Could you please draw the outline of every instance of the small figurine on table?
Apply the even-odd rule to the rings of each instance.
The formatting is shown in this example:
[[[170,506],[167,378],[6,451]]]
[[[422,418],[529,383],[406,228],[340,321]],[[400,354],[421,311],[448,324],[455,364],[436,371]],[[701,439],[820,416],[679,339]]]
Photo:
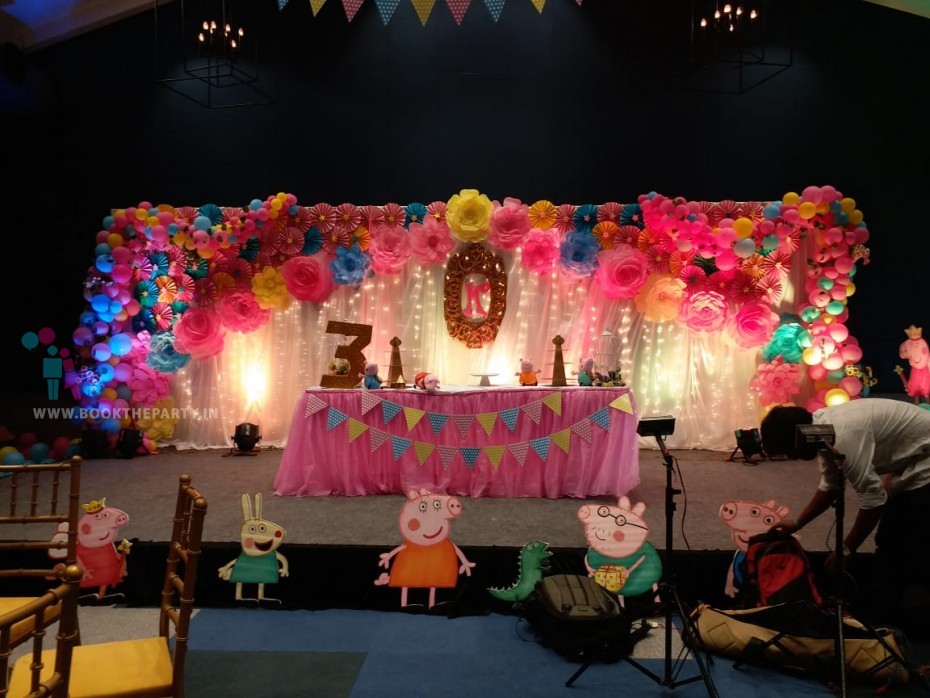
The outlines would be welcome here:
[[[430,394],[438,392],[439,388],[439,380],[437,376],[431,373],[425,372],[421,372],[415,375],[414,382],[415,387],[419,388]]]
[[[579,386],[592,386],[594,383],[594,361],[593,357],[587,357],[581,360],[579,371],[572,371],[572,374],[578,376],[578,382]]]
[[[521,386],[538,386],[538,377],[539,369],[535,369],[532,360],[521,358],[520,361],[520,372],[514,374],[519,377],[519,382]]]
[[[930,401],[930,367],[928,367],[928,359],[930,359],[930,348],[927,343],[922,337],[922,328],[912,324],[909,328],[905,329],[908,339],[900,345],[900,358],[908,360],[910,367],[910,373],[905,385],[907,393],[917,405],[922,401]],[[901,373],[902,381],[904,378],[903,373]]]
[[[378,371],[379,367],[377,363],[373,362],[367,362],[365,366],[365,372],[363,375],[364,380],[363,382],[364,388],[371,390],[380,389],[382,381],[378,375]]]

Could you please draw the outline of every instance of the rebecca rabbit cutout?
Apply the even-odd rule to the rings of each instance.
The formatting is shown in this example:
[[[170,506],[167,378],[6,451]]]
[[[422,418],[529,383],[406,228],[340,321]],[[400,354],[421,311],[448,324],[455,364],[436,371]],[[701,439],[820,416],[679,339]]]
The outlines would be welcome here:
[[[628,497],[622,495],[616,506],[589,504],[583,505],[578,512],[578,518],[585,526],[585,535],[590,547],[585,556],[584,562],[590,576],[601,586],[623,598],[635,596],[656,590],[662,574],[661,560],[653,546],[646,539],[650,530],[641,516],[647,507],[641,501],[632,506]]]
[[[281,600],[264,597],[265,585],[277,583],[280,577],[287,577],[289,573],[287,560],[278,550],[287,534],[282,527],[262,517],[262,494],[257,492],[254,496],[254,513],[251,500],[248,494],[241,494],[241,504],[243,521],[240,534],[241,552],[239,556],[219,569],[220,578],[236,584],[235,601],[244,601],[257,603],[268,602],[279,605]],[[257,584],[257,598],[243,598],[243,584]]]
[[[778,506],[775,499],[769,499],[762,503],[753,501],[733,500],[725,502],[719,509],[719,517],[731,530],[731,536],[736,549],[733,560],[728,570],[725,586],[725,594],[732,599],[739,594],[744,585],[745,561],[750,539],[754,536],[764,533],[782,521],[790,513],[787,506]]]
[[[384,572],[373,582],[377,586],[387,585],[401,590],[400,607],[408,606],[408,589],[413,588],[429,588],[428,609],[436,604],[436,590],[455,588],[460,573],[469,576],[476,563],[469,562],[462,551],[450,540],[451,522],[461,514],[462,506],[459,499],[451,495],[434,494],[425,489],[418,491],[410,491],[399,515],[399,530],[405,542],[387,553],[380,554],[379,567],[389,569],[393,563],[390,573]]]
[[[125,511],[106,505],[106,497],[81,505],[84,511],[77,523],[77,542],[76,546],[77,562],[84,572],[79,588],[96,588],[96,592],[80,598],[101,601],[110,601],[122,598],[122,594],[107,595],[107,590],[119,584],[127,572],[126,558],[132,545],[126,538],[116,543],[119,532],[130,520]],[[68,534],[68,522],[61,522],[58,526],[51,542],[66,542]],[[67,553],[64,548],[49,550],[49,556],[54,559],[64,559]]]

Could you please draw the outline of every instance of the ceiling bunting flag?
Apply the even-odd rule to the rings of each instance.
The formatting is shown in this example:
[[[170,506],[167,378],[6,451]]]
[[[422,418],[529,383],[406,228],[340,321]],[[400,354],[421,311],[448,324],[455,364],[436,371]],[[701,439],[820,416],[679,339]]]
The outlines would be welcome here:
[[[422,442],[414,442],[414,446],[418,461],[421,466],[437,447],[434,444]]]
[[[519,408],[513,408],[511,409],[504,410],[498,413],[500,417],[510,431],[513,432],[515,428],[519,412]]]
[[[330,431],[348,418],[348,415],[335,408],[331,407],[329,409],[327,420],[327,431]]]
[[[461,25],[462,20],[471,3],[471,0],[445,0],[454,18],[457,25]]]
[[[575,424],[571,428],[571,430],[578,435],[588,443],[590,444],[592,440],[592,432],[589,419],[585,419]]]
[[[523,411],[531,418],[534,423],[538,425],[541,417],[541,401],[534,401],[527,404],[522,407]]]
[[[460,450],[468,468],[472,469],[476,461],[482,450],[480,447],[460,447]]]
[[[551,439],[564,453],[569,454],[570,444],[571,429],[565,429],[551,435]]]
[[[351,443],[367,430],[369,427],[363,423],[351,417],[349,419],[349,442]]]
[[[326,2],[326,0],[310,0],[310,4],[312,9],[313,16],[315,17]]]
[[[550,441],[550,437],[542,437],[528,441],[530,445],[543,461],[547,461]]]
[[[501,460],[505,451],[505,446],[490,446],[484,448],[485,453],[491,462],[494,469],[498,468]]]
[[[289,0],[277,0],[277,4],[279,11],[283,9],[287,4]]]
[[[461,435],[464,438],[467,434],[471,426],[474,416],[472,415],[453,415],[453,420],[458,428]]]
[[[385,26],[388,24],[400,2],[400,0],[374,0],[382,21]]]
[[[319,398],[313,395],[308,395],[305,410],[305,417],[308,417],[316,413],[328,405]]]
[[[424,410],[408,407],[403,407],[404,413],[407,424],[408,430],[412,430],[421,419],[426,414]]]
[[[360,8],[364,1],[365,0],[343,0],[343,5],[348,21],[351,22]]]
[[[459,452],[457,448],[452,446],[439,445],[437,446],[444,469],[448,469],[454,458]]]
[[[477,415],[477,419],[480,424],[489,437],[496,421],[498,415],[496,413],[483,413]]]
[[[397,461],[409,448],[413,442],[409,439],[393,436],[391,438],[392,449],[394,460]]]
[[[387,424],[402,411],[402,406],[398,404],[387,401],[382,401],[383,419],[385,424]]]
[[[411,3],[414,7],[422,25],[425,26],[435,4],[436,0],[411,0]]]
[[[583,0],[576,0],[577,5],[580,6],[582,5]]]
[[[527,442],[520,442],[507,446],[510,453],[514,456],[521,466],[524,465],[529,446]]]
[[[609,406],[620,411],[630,414],[633,414],[633,410],[629,395],[628,394],[624,394],[612,401]]]
[[[445,414],[437,413],[428,413],[427,417],[433,431],[434,435],[438,435],[448,420],[449,416]]]
[[[499,19],[506,0],[484,0],[485,5],[491,15],[494,22],[498,22]]]
[[[540,14],[542,12],[544,7],[547,0],[531,0],[534,6]]]
[[[561,392],[555,392],[543,399],[541,402],[551,409],[557,415],[561,416],[561,408],[562,396]]]
[[[376,429],[372,428],[370,430],[371,452],[373,453],[379,449],[389,438],[389,433]]]

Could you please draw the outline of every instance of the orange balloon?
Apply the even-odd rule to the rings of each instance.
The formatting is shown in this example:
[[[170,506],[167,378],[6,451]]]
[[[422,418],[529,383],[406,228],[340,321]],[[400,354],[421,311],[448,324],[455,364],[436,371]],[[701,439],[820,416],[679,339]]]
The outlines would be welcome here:
[[[816,205],[811,202],[804,202],[798,207],[798,211],[801,218],[807,220],[811,219],[816,213]]]

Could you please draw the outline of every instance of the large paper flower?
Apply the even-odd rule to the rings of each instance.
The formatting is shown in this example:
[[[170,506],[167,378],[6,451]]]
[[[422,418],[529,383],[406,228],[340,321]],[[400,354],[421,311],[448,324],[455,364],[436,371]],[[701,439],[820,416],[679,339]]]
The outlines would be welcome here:
[[[303,256],[291,258],[283,264],[280,270],[288,291],[297,300],[321,303],[325,301],[335,289],[331,273],[328,267],[328,260],[320,254],[311,257]]]
[[[167,396],[153,403],[150,410],[143,412],[143,416],[136,420],[135,426],[144,431],[153,442],[172,438],[175,426],[179,420],[173,397]]]
[[[725,333],[724,338],[728,343],[745,349],[749,349],[762,346],[769,342],[779,321],[778,315],[765,303],[753,302],[745,305],[729,318],[725,324]]]
[[[225,327],[221,323],[217,314],[212,308],[194,307],[187,310],[176,324],[174,328],[175,338],[174,346],[177,351],[190,354],[194,358],[200,360],[208,358],[218,354],[222,351],[224,344]]]
[[[376,274],[391,275],[398,274],[402,272],[412,253],[412,244],[408,230],[400,226],[396,227],[382,225],[373,232],[368,252],[371,256],[371,268]]]
[[[671,275],[652,275],[635,297],[635,304],[637,308],[647,322],[662,322],[672,320],[678,316],[684,293],[684,282]]]
[[[799,324],[795,322],[786,322],[775,330],[771,340],[763,349],[762,358],[769,363],[779,356],[783,358],[785,362],[792,364],[800,363],[804,348],[801,344],[802,340],[810,340],[810,333]]]
[[[147,364],[143,363],[134,366],[132,374],[127,384],[132,393],[132,402],[134,406],[150,406],[163,397],[167,396],[169,388],[169,376],[159,372]]]
[[[439,218],[428,215],[423,223],[411,223],[408,229],[411,241],[413,254],[417,256],[419,263],[423,265],[440,264],[445,262],[450,252],[455,246],[455,242],[450,236],[448,226]]]
[[[557,231],[551,228],[544,230],[532,228],[529,233],[523,247],[522,254],[522,264],[529,271],[536,274],[542,274],[551,272],[556,261],[559,257],[559,239]]]
[[[152,335],[148,354],[146,358],[146,363],[157,371],[167,374],[175,373],[189,363],[191,355],[178,352],[175,347],[175,332],[168,330]]]
[[[647,258],[642,252],[628,246],[622,246],[609,250],[602,251],[598,255],[598,267],[595,278],[607,298],[614,299],[634,297],[648,279]]]
[[[758,366],[756,373],[749,385],[750,389],[758,393],[760,405],[781,404],[788,403],[794,395],[799,392],[801,378],[799,365],[786,363],[780,355],[769,363],[763,363]]]
[[[243,333],[248,333],[258,329],[266,323],[270,316],[270,310],[261,307],[250,290],[240,290],[224,296],[216,306],[219,319],[228,330]]]
[[[528,212],[529,207],[518,200],[513,198],[506,198],[502,206],[498,207],[492,215],[490,230],[488,237],[489,242],[496,247],[503,249],[514,249],[521,245],[531,228]]]
[[[455,238],[464,242],[480,242],[487,237],[493,206],[487,196],[473,189],[462,189],[459,194],[453,195],[447,204],[446,220],[449,226],[451,233]]]
[[[689,296],[686,296],[680,305],[679,318],[692,332],[703,333],[717,333],[722,329],[726,321],[728,313],[728,305],[724,295],[714,291],[699,291]]]
[[[291,299],[282,275],[279,269],[271,266],[263,268],[261,272],[252,277],[252,291],[261,308],[285,310],[289,305]]]
[[[560,262],[563,268],[571,273],[584,277],[589,276],[593,273],[597,265],[597,256],[600,248],[596,239],[592,234],[573,231],[568,233],[560,246]]]
[[[369,269],[371,265],[371,258],[369,253],[361,251],[356,244],[349,248],[337,248],[336,253],[336,259],[330,262],[330,269],[333,274],[333,279],[336,284],[358,287],[369,273]]]

